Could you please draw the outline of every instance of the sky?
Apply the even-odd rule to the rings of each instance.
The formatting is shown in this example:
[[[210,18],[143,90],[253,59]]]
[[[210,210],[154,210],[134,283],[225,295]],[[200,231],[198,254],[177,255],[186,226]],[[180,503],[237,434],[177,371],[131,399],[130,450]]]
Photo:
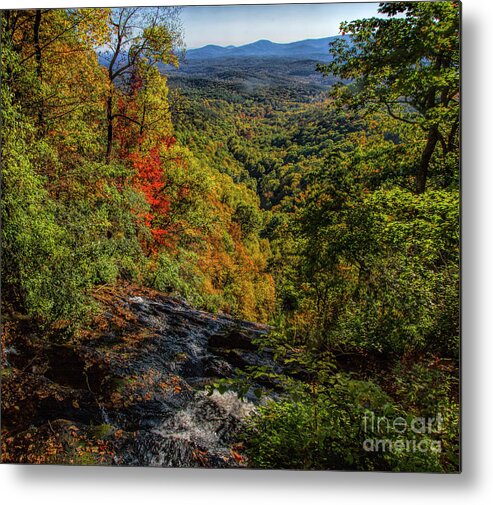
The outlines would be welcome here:
[[[223,46],[234,45],[241,45],[262,39],[266,39],[275,42],[289,42],[313,38],[322,38],[339,34],[339,25],[341,21],[348,21],[377,15],[378,2],[366,3],[312,4],[255,5],[205,6],[196,6],[184,7],[181,16],[184,28],[186,45],[188,49],[197,48],[209,44],[215,44]]]

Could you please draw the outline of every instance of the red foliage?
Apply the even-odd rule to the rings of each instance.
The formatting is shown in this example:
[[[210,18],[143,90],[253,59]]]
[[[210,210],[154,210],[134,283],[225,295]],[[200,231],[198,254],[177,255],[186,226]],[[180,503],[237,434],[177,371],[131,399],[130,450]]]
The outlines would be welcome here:
[[[163,139],[162,144],[153,148],[147,154],[137,150],[127,156],[132,163],[136,171],[133,181],[134,187],[143,193],[150,206],[150,211],[144,217],[145,223],[150,229],[156,244],[163,245],[165,241],[168,231],[160,227],[160,223],[169,212],[170,208],[170,198],[165,194],[166,182],[160,154],[162,148],[169,149],[176,142],[174,137]]]

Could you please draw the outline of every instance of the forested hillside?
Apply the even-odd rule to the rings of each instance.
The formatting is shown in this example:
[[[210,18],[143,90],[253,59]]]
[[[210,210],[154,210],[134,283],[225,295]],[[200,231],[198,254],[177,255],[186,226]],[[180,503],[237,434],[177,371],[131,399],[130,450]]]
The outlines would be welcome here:
[[[179,13],[175,8],[51,9],[2,12],[2,460],[46,463],[157,464],[275,468],[457,472],[459,468],[459,130],[459,7],[453,2],[415,3],[382,3],[381,17],[342,23],[340,36],[327,41],[327,58],[319,61],[294,55],[221,55],[209,60],[184,55]],[[135,421],[132,400],[143,419],[156,405],[155,395],[141,390],[145,383],[161,382],[187,407],[192,394],[234,394],[253,407],[229,436],[204,449],[198,441],[186,458],[134,459],[132,442],[142,425]],[[76,414],[86,396],[74,396],[65,411],[56,411],[56,431],[72,430],[70,440],[53,442],[53,428],[42,433],[48,393],[51,384],[61,384],[60,397],[69,386],[90,396],[98,416]],[[70,380],[53,369],[61,356],[78,355]],[[209,339],[208,372],[195,370],[204,338]],[[161,317],[169,331],[165,348],[152,343]],[[38,427],[51,449],[30,446],[27,440]],[[386,439],[392,450],[369,450],[364,441]],[[148,356],[158,350],[168,360],[162,369]],[[386,418],[387,430],[366,422],[377,417]],[[181,331],[198,342],[184,347]],[[395,429],[394,420],[403,419],[406,430]],[[41,380],[36,393],[24,389]],[[191,311],[184,324],[176,314]],[[416,418],[428,427],[414,430]],[[39,402],[25,406],[29,394]],[[106,425],[96,431],[81,426]],[[250,326],[239,319],[269,326]]]

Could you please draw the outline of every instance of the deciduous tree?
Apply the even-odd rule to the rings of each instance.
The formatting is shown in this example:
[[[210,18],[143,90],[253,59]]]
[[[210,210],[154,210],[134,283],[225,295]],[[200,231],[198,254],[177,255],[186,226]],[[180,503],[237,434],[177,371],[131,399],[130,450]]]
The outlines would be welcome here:
[[[159,64],[178,64],[177,49],[181,44],[181,32],[176,8],[162,7],[148,8],[128,7],[123,8],[112,9],[109,23],[111,30],[110,42],[107,49],[101,56],[107,63],[109,89],[106,101],[106,120],[107,124],[106,147],[106,157],[107,161],[111,159],[113,147],[115,118],[117,113],[115,112],[117,88],[124,89],[127,84],[127,91],[131,76],[135,74],[138,66],[140,72],[144,72],[141,68],[155,66]]]
[[[326,65],[319,65],[319,70],[326,74],[333,74],[343,80],[333,93],[343,103],[368,110],[384,108],[392,118],[412,124],[424,132],[423,147],[415,169],[415,189],[418,194],[425,191],[431,161],[440,148],[442,157],[457,148],[459,123],[459,66],[460,58],[459,41],[459,5],[453,2],[391,2],[380,4],[379,13],[387,16],[342,23],[340,28],[344,38],[333,43],[331,50],[333,61]]]

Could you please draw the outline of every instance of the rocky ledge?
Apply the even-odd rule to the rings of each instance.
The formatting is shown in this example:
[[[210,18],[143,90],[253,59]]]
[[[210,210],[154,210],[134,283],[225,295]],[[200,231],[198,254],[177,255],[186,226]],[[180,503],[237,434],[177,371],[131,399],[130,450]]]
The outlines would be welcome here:
[[[127,287],[118,289],[103,289],[95,295],[103,311],[73,342],[53,344],[54,339],[30,329],[30,337],[9,339],[8,327],[3,340],[2,405],[2,458],[3,462],[198,467],[240,467],[246,465],[238,435],[242,423],[255,407],[253,401],[242,401],[233,393],[207,395],[204,388],[219,378],[235,376],[235,371],[253,365],[274,365],[270,353],[258,349],[255,341],[269,330],[267,326],[238,320],[226,315],[215,315],[197,310],[182,300],[165,296],[151,290]]]

